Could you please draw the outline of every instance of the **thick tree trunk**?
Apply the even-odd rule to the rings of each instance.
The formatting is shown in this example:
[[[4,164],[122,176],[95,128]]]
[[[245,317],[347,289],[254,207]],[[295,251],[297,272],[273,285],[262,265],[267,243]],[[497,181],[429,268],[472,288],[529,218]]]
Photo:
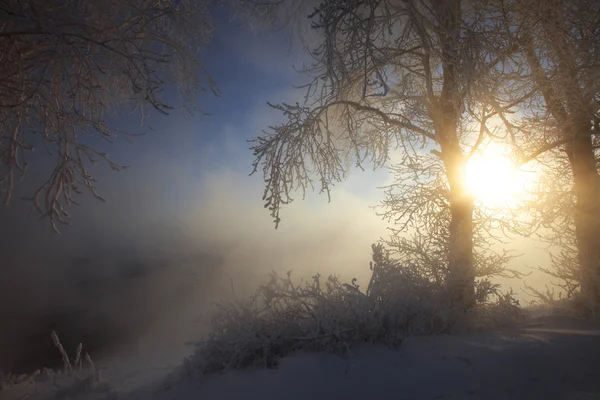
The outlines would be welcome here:
[[[469,308],[474,305],[475,299],[473,243],[473,202],[467,199],[462,200],[457,200],[451,204],[451,214],[448,261],[450,266],[450,273],[448,283],[452,301],[462,308]]]
[[[574,221],[576,232],[577,245],[579,253],[581,289],[585,302],[592,312],[596,313],[600,312],[600,177],[597,170],[591,139],[589,123],[586,118],[581,118],[581,122],[573,127],[573,140],[568,143],[566,151],[572,168],[574,184],[573,189],[576,200],[576,204],[574,212]]]
[[[560,65],[558,81],[566,90],[566,98],[560,98],[550,83],[534,50],[533,40],[530,35],[526,37],[525,54],[533,72],[534,77],[544,96],[548,109],[558,123],[563,139],[567,140],[565,145],[573,176],[573,190],[576,200],[576,206],[573,214],[579,255],[581,291],[587,307],[594,313],[600,312],[600,177],[597,170],[595,157],[591,139],[591,119],[589,110],[581,100],[577,80],[571,74],[572,57],[566,53],[567,45],[558,34],[550,34]],[[550,26],[547,31],[557,33],[557,29],[552,30]]]
[[[474,200],[468,194],[464,180],[464,168],[467,160],[460,154],[455,154],[455,157],[449,157],[446,165],[450,186],[450,206],[451,218],[449,227],[448,256],[449,274],[447,282],[451,301],[463,310],[472,307],[475,302],[475,274],[473,240],[473,222]]]
[[[458,133],[458,123],[465,98],[459,89],[458,78],[461,73],[458,66],[461,54],[458,41],[462,27],[461,0],[437,0],[432,2],[432,8],[439,24],[439,28],[436,32],[440,41],[443,59],[442,64],[443,84],[434,118],[438,140],[450,187],[450,203],[451,219],[449,228],[448,253],[449,276],[447,281],[451,301],[459,308],[466,309],[474,305],[474,284],[473,229],[473,199],[468,196],[464,172],[467,160],[462,153]]]

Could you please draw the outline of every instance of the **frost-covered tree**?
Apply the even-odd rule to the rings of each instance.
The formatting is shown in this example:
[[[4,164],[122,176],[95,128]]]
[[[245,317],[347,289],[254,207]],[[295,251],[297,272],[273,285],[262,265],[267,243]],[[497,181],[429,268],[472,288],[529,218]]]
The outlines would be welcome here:
[[[511,57],[513,64],[513,82],[509,89],[519,86],[528,93],[527,101],[517,106],[521,116],[507,124],[515,142],[520,146],[522,163],[536,159],[544,164],[549,177],[540,188],[539,197],[530,209],[534,225],[549,229],[554,233],[544,239],[563,247],[565,251],[556,256],[554,272],[565,279],[564,288],[572,294],[575,285],[579,285],[588,304],[598,312],[600,305],[600,179],[597,160],[598,132],[600,125],[599,107],[600,57],[600,3],[591,0],[561,1],[527,1],[516,0],[492,2],[502,11],[505,34],[516,46]],[[578,272],[572,267],[578,263]]]
[[[392,165],[389,169],[394,181],[385,187],[385,197],[378,209],[378,214],[392,223],[388,228],[389,236],[382,240],[395,258],[405,265],[410,265],[418,269],[421,275],[427,277],[438,284],[445,285],[452,273],[448,260],[450,238],[448,221],[452,218],[447,180],[441,160],[433,154],[417,154],[411,156],[410,165],[406,158]],[[483,304],[491,294],[500,295],[499,285],[490,285],[490,279],[498,276],[506,278],[519,278],[524,275],[521,271],[507,268],[507,264],[516,256],[513,251],[496,248],[504,242],[506,232],[521,224],[507,217],[513,210],[509,206],[489,205],[475,198],[472,220],[473,260],[473,274],[475,278],[475,300]]]
[[[141,116],[150,108],[166,114],[174,105],[168,104],[163,92],[169,86],[177,87],[184,105],[192,111],[196,91],[216,90],[199,57],[211,36],[211,25],[208,12],[209,0],[6,0],[0,3],[0,181],[5,203],[9,202],[18,176],[24,174],[27,168],[28,153],[38,148],[49,151],[56,159],[55,167],[46,182],[33,195],[33,208],[49,219],[55,231],[58,223],[67,223],[68,206],[74,202],[73,195],[87,189],[98,198],[88,166],[104,159],[115,170],[121,169],[93,144],[96,137],[110,141],[128,135],[106,121],[109,115],[124,106],[139,111]]]
[[[256,139],[253,146],[255,171],[262,168],[266,185],[264,200],[276,223],[280,222],[280,207],[290,202],[297,188],[303,192],[316,181],[320,191],[328,194],[332,185],[346,178],[348,158],[360,165],[370,161],[375,168],[386,166],[393,153],[401,154],[408,184],[418,176],[431,176],[430,183],[436,183],[435,174],[443,174],[443,189],[448,207],[445,219],[439,221],[447,233],[447,244],[448,286],[452,289],[452,301],[468,306],[474,303],[474,278],[473,228],[474,200],[466,188],[465,170],[468,160],[492,132],[487,122],[498,113],[487,104],[490,91],[486,78],[510,54],[495,34],[497,14],[490,13],[485,5],[478,1],[442,0],[375,1],[322,0],[310,15],[321,40],[307,44],[314,63],[304,71],[314,78],[307,86],[306,102],[302,104],[281,104],[272,106],[282,112],[287,120]],[[253,11],[269,15],[265,2],[251,2],[256,6]],[[420,210],[414,204],[399,210],[403,211]],[[433,157],[423,165],[423,154]]]

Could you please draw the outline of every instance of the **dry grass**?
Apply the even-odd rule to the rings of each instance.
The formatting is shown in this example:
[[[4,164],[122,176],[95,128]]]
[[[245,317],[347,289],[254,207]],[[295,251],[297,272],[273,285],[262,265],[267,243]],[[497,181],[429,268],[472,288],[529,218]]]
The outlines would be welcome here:
[[[104,399],[108,399],[116,398],[116,393],[112,391],[109,385],[102,377],[101,371],[97,370],[89,354],[82,355],[83,347],[81,343],[78,346],[75,353],[75,357],[71,359],[61,343],[57,334],[53,331],[51,335],[54,344],[62,356],[63,364],[62,370],[54,370],[46,368],[37,370],[30,374],[25,374],[16,376],[10,373],[6,375],[0,372],[0,390],[5,390],[21,388],[25,385],[32,385],[51,381],[53,385],[54,399],[71,398],[93,394],[102,394]]]

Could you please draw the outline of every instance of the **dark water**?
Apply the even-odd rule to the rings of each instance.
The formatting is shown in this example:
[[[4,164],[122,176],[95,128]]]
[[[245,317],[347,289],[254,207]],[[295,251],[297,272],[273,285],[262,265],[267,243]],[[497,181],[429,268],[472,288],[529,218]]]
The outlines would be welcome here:
[[[0,370],[17,374],[28,373],[44,367],[61,368],[63,364],[60,352],[54,345],[51,336],[52,331],[56,332],[63,346],[73,359],[79,342],[83,344],[83,351],[90,353],[93,359],[109,353],[115,348],[134,343],[154,326],[184,307],[187,302],[197,298],[197,292],[209,292],[208,288],[218,275],[220,258],[202,253],[177,259],[170,258],[153,258],[124,255],[120,252],[110,257],[73,257],[60,267],[56,267],[56,273],[62,278],[49,280],[47,276],[32,276],[24,280],[14,280],[14,284],[5,279],[2,283],[5,288],[0,311]]]

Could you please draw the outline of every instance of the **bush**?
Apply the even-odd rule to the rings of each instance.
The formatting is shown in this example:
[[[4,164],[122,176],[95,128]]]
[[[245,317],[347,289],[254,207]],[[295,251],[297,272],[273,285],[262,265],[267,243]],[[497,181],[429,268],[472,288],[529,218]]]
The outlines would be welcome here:
[[[372,275],[366,290],[362,291],[355,279],[350,283],[341,283],[338,277],[332,275],[325,279],[318,273],[311,280],[294,285],[290,271],[284,278],[273,272],[268,283],[260,287],[252,297],[245,299],[234,296],[233,300],[218,303],[212,322],[212,329],[206,340],[200,343],[194,355],[184,361],[183,372],[188,375],[218,372],[255,365],[269,368],[276,366],[281,357],[299,350],[310,350],[346,354],[352,343],[361,342],[381,343],[399,347],[406,336],[448,333],[472,328],[476,329],[494,327],[507,320],[499,321],[498,316],[518,316],[520,309],[510,293],[503,295],[497,290],[497,286],[482,282],[478,289],[482,303],[467,313],[457,311],[449,301],[445,287],[426,277],[414,266],[402,266],[390,257],[381,244],[372,246],[373,260],[370,264]],[[490,304],[487,299],[494,293],[499,300]]]

